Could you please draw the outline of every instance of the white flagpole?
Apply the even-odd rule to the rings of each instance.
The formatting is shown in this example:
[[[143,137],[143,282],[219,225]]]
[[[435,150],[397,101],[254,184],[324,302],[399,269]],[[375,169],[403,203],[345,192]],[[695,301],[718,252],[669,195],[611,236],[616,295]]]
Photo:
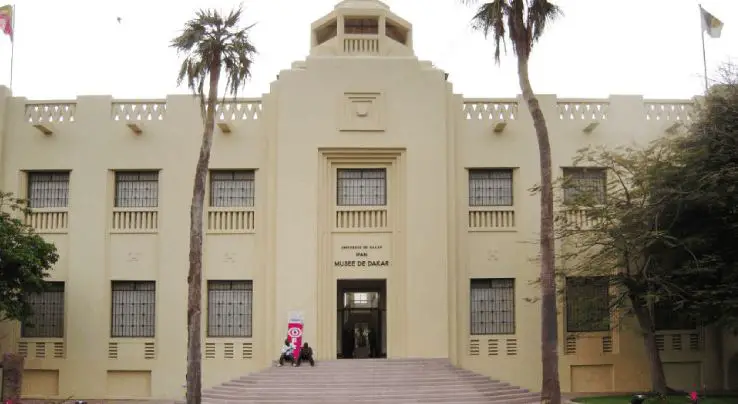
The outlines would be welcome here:
[[[703,8],[700,3],[699,7],[700,15],[700,21],[701,21],[700,25],[702,46],[703,64],[703,70],[705,86],[705,95],[709,90],[709,86],[707,74],[706,50],[705,41],[705,20]]]
[[[15,4],[11,4],[11,30],[12,34],[11,39],[11,49],[10,72],[10,81],[9,85],[11,94],[12,94],[13,84],[13,77],[14,55],[14,43],[15,31],[16,9]]]

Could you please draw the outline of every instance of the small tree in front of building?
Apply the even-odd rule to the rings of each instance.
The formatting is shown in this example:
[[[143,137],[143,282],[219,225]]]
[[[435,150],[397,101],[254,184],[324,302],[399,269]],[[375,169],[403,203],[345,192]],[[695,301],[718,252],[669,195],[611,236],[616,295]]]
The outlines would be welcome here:
[[[49,272],[58,259],[56,247],[37,234],[17,216],[28,213],[25,201],[14,197],[11,193],[0,192],[0,321],[13,320],[27,323],[32,314],[32,309],[29,299],[31,295],[45,291],[49,284],[44,280],[49,276]]]
[[[672,139],[662,139],[642,149],[593,147],[580,150],[573,167],[567,169],[561,182],[562,208],[557,217],[557,234],[561,241],[560,262],[564,278],[565,331],[570,333],[608,331],[623,318],[635,318],[638,330],[642,335],[651,377],[651,387],[654,392],[666,394],[668,389],[656,339],[657,330],[666,328],[695,329],[696,325],[689,313],[693,303],[685,293],[684,284],[690,281],[690,274],[675,270],[671,259],[688,252],[686,244],[668,233],[672,223],[663,219],[663,202],[659,197],[659,178],[678,168],[675,157],[679,152]]]
[[[46,291],[50,284],[46,281],[53,266],[58,260],[57,248],[34,232],[33,228],[27,225],[18,217],[29,213],[26,202],[15,197],[11,193],[0,192],[0,321],[20,321],[25,327],[33,327],[32,318],[33,314],[31,296]],[[20,400],[23,368],[23,356],[6,353],[3,359],[4,363],[3,397],[15,401]]]
[[[551,149],[546,121],[529,79],[529,61],[533,46],[542,36],[548,24],[561,14],[559,7],[547,0],[460,0],[466,4],[479,4],[472,20],[472,26],[483,33],[485,37],[491,36],[495,44],[494,55],[496,62],[500,62],[501,48],[509,41],[517,59],[518,77],[523,98],[531,115],[539,147],[540,177],[540,250],[541,324],[542,380],[541,401],[550,404],[560,404],[561,400],[557,353],[558,339],[558,327],[556,307],[555,261],[554,200]]]
[[[226,80],[226,91],[232,94],[234,98],[250,77],[253,59],[257,52],[249,37],[249,30],[253,25],[244,28],[239,26],[243,8],[239,7],[224,15],[214,10],[199,10],[195,18],[187,22],[182,32],[171,41],[171,46],[185,56],[178,74],[178,84],[185,82],[190,90],[199,98],[203,129],[202,141],[196,167],[190,213],[190,232],[187,319],[188,329],[186,391],[186,404],[200,404],[202,385],[201,369],[202,275],[202,258],[204,201],[215,122],[216,107],[218,103],[218,90],[222,73]]]

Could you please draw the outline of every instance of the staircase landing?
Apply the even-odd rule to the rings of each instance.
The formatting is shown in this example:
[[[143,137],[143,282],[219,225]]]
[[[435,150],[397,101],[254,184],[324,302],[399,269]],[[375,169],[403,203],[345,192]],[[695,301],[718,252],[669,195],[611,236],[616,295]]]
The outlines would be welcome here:
[[[275,367],[230,381],[218,386],[203,391],[202,404],[239,404],[254,403],[277,404],[360,403],[398,403],[513,404],[532,404],[540,402],[539,394],[465,370],[453,367],[447,359],[368,359],[364,360],[338,360],[318,362],[314,368],[304,363],[299,369],[289,365]]]

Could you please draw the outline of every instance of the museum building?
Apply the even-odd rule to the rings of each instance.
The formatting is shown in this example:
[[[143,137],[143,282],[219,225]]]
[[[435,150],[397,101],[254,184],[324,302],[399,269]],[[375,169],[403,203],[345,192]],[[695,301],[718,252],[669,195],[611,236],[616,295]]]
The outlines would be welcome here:
[[[448,74],[414,55],[412,25],[376,0],[345,0],[311,26],[309,57],[282,71],[262,98],[226,100],[219,105],[206,199],[203,292],[203,368],[206,387],[273,365],[286,334],[288,316],[297,315],[304,321],[304,339],[314,347],[318,360],[359,360],[364,357],[409,358],[449,358],[455,365],[534,390],[540,389],[540,308],[537,302],[539,200],[528,190],[539,181],[538,148],[529,112],[521,98],[470,99],[454,93]],[[3,351],[25,355],[24,394],[28,397],[181,398],[185,376],[189,212],[193,175],[201,140],[202,124],[197,101],[191,95],[171,95],[163,99],[120,100],[107,96],[80,96],[72,100],[28,100],[0,87],[2,189],[28,198],[31,210],[24,220],[59,249],[60,258],[51,275],[52,289],[33,297],[33,328],[4,323],[1,344]],[[607,284],[568,281],[560,309],[560,370],[563,391],[629,391],[647,388],[649,379],[642,339],[627,322],[581,320],[609,317]],[[690,121],[693,100],[650,100],[630,95],[596,99],[564,99],[540,94],[539,99],[549,127],[555,174],[571,176],[574,186],[604,187],[606,173],[595,167],[585,170],[571,166],[576,150],[593,143],[613,146],[647,142],[681,128]],[[738,341],[726,333],[722,344],[715,344],[719,332],[657,313],[658,345],[670,386],[688,388],[736,388]]]

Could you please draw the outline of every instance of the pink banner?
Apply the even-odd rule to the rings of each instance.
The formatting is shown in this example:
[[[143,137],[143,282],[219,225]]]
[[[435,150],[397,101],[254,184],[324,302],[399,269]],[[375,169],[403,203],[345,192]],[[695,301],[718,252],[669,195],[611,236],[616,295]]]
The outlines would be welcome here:
[[[303,321],[302,316],[295,315],[291,315],[288,321],[288,328],[287,337],[294,345],[296,347],[293,353],[296,361],[299,357],[302,344],[303,326]]]

